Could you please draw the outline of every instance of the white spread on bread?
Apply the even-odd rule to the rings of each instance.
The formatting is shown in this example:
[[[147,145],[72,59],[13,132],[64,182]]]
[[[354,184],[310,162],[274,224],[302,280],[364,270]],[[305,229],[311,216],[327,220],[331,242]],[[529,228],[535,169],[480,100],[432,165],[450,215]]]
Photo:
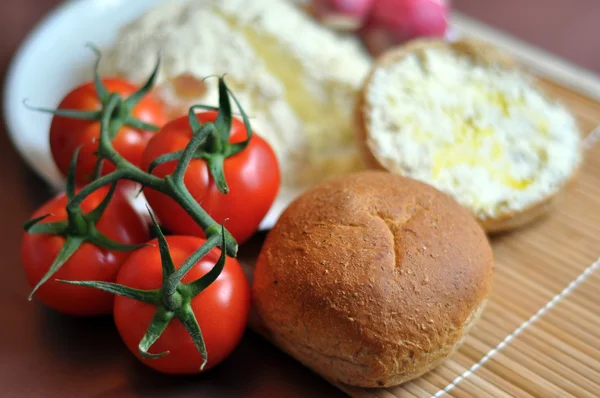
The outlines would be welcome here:
[[[293,5],[281,0],[186,0],[169,2],[152,10],[124,28],[113,48],[109,50],[102,64],[102,73],[121,75],[136,82],[142,82],[150,73],[160,52],[161,62],[157,92],[176,113],[182,113],[192,103],[217,104],[216,79],[206,80],[206,90],[201,87],[195,97],[190,84],[174,84],[181,75],[188,81],[216,74],[227,74],[226,80],[251,117],[254,130],[272,145],[281,163],[284,185],[310,185],[326,177],[347,172],[361,167],[355,140],[354,105],[356,94],[369,70],[370,60],[353,39],[342,38],[318,24]]]
[[[507,212],[523,210],[547,196],[554,194],[572,175],[580,161],[580,138],[575,119],[566,109],[544,96],[529,78],[519,71],[475,63],[471,57],[445,48],[434,47],[408,54],[399,60],[376,70],[367,88],[366,102],[370,112],[367,116],[368,146],[379,162],[388,169],[426,182],[451,195],[480,218],[496,217]]]

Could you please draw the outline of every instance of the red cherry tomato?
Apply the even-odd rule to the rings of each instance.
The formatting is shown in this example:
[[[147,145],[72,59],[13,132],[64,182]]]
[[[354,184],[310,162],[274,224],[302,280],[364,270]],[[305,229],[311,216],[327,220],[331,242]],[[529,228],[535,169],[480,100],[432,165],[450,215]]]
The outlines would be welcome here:
[[[129,252],[110,251],[88,243],[83,243],[70,259],[45,283],[34,294],[42,303],[60,312],[75,315],[91,315],[111,314],[113,305],[113,295],[91,288],[68,285],[57,281],[57,279],[114,282],[121,265],[130,254]],[[125,198],[119,192],[115,192],[114,196],[97,224],[97,229],[110,239],[126,244],[138,244],[146,242],[149,238],[147,227]],[[25,233],[22,240],[21,253],[22,262],[28,282],[32,287],[36,285],[49,269],[65,242],[65,237],[54,235]],[[31,218],[52,214],[41,223],[67,220],[66,207],[67,201],[66,194],[60,194],[40,207]],[[82,210],[86,213],[96,208],[108,192],[108,188],[103,188],[89,195],[81,205]]]
[[[192,160],[185,174],[184,183],[194,198],[217,223],[221,223],[228,218],[227,229],[239,243],[243,243],[253,235],[274,201],[280,185],[280,175],[278,163],[275,154],[267,142],[255,133],[250,143],[245,150],[226,159],[224,163],[224,173],[229,189],[229,194],[221,194],[209,173],[205,160],[199,159]],[[184,149],[191,138],[192,133],[187,116],[173,120],[165,125],[150,141],[143,156],[142,169],[147,170],[153,160],[164,154]],[[174,200],[163,194],[147,188],[144,193],[153,210],[161,221],[171,232],[184,235],[204,236],[203,231],[192,219]],[[242,122],[234,118],[232,124],[230,143],[242,142],[247,138],[246,130]],[[170,174],[175,170],[177,162],[173,161],[160,165],[153,170],[153,174],[160,177]],[[196,115],[201,123],[212,122],[216,119],[217,112],[204,112]]]
[[[233,258],[227,257],[223,272],[209,287],[191,300],[191,306],[202,331],[208,355],[208,362],[204,370],[209,369],[224,360],[238,344],[246,328],[250,306],[250,287],[239,263]],[[115,323],[122,338],[133,354],[146,365],[161,372],[171,374],[191,374],[200,372],[203,359],[182,323],[174,318],[160,337],[150,349],[151,354],[169,351],[168,355],[158,359],[146,359],[141,357],[138,350],[138,345],[145,333],[156,311],[156,306],[118,295],[115,299],[114,312]],[[150,246],[136,250],[123,265],[117,277],[117,283],[134,288],[146,290],[159,289],[162,283],[162,271],[160,255],[157,241],[153,240]],[[206,241],[202,238],[185,236],[167,236],[167,240],[172,258],[177,268],[197,249]],[[211,270],[221,254],[219,249],[213,249],[187,273],[182,282],[191,282],[198,279]]]
[[[76,172],[76,184],[81,185],[88,183],[93,175],[97,159],[95,153],[98,145],[97,140],[100,134],[100,122],[70,118],[59,116],[54,116],[50,128],[50,146],[53,158],[61,173],[66,176],[74,153],[77,148],[82,146],[79,154]],[[149,131],[123,126],[114,137],[112,141],[114,148],[126,159],[135,165],[139,166],[145,148],[153,133]],[[59,104],[58,109],[73,110],[86,112],[100,110],[102,106],[97,94],[94,84],[90,82],[79,87],[70,92]],[[145,96],[132,110],[132,116],[147,123],[162,126],[167,120],[166,114],[161,104],[149,96]],[[123,98],[127,98],[137,90],[136,86],[122,79],[114,78],[103,79],[103,83],[109,92],[120,94]],[[103,161],[102,174],[106,174],[114,170],[114,166],[107,161]]]

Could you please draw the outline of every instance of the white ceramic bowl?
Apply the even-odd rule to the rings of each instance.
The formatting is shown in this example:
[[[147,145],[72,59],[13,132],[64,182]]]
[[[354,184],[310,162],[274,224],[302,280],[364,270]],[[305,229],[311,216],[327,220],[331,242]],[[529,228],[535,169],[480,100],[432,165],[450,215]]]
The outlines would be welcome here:
[[[134,19],[148,9],[165,0],[76,0],[67,2],[54,10],[30,33],[14,57],[7,76],[4,95],[4,114],[9,136],[24,159],[41,177],[56,189],[62,189],[64,182],[51,157],[48,138],[48,132],[51,119],[50,115],[29,110],[22,104],[25,99],[32,105],[50,108],[56,107],[67,92],[83,82],[92,78],[94,55],[85,45],[90,42],[101,48],[109,46],[118,33],[120,27]],[[263,229],[272,227],[281,213],[297,193],[282,193],[261,225]],[[136,205],[145,211],[144,203],[138,201]]]

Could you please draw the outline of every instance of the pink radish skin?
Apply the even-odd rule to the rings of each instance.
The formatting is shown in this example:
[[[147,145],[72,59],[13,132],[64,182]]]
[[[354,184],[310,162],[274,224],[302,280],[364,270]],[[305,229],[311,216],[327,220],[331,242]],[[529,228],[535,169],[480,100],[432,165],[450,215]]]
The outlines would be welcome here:
[[[360,34],[367,48],[374,56],[378,55],[389,48],[414,38],[421,37],[443,37],[448,26],[449,6],[447,0],[375,0],[365,26],[361,29]]]
[[[311,4],[311,11],[316,18],[324,24],[335,29],[348,31],[357,30],[362,26],[368,15],[373,5],[378,0],[313,0]]]

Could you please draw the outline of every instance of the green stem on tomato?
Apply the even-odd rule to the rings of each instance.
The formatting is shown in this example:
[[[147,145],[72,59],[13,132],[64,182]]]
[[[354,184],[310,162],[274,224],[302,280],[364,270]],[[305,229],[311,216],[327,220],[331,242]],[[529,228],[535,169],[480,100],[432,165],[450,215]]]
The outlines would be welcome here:
[[[190,303],[187,303],[182,309],[178,311],[178,318],[182,324],[183,324],[203,359],[200,369],[202,371],[208,362],[208,355],[203,335]]]
[[[225,194],[229,193],[229,188],[226,181],[224,170],[224,166],[225,156],[216,154],[218,155],[210,155],[206,156],[205,161],[207,162],[208,168],[211,174],[218,189],[221,193]]]
[[[65,262],[75,253],[80,246],[84,243],[85,239],[80,237],[67,237],[60,251],[47,272],[46,273],[32,290],[29,296],[29,300],[33,300],[32,299],[35,293],[43,284],[49,280],[54,273],[60,269]]]
[[[211,135],[215,135],[215,126],[211,123],[207,123],[201,127],[198,131],[193,134],[192,138],[184,150],[172,176],[175,181],[183,181],[185,172],[200,145]]]
[[[118,94],[110,94],[105,107],[106,111],[101,120],[101,131],[98,149],[99,155],[115,165],[117,170],[92,182],[75,195],[67,206],[67,211],[72,212],[79,207],[82,201],[93,192],[101,187],[115,182],[121,179],[125,179],[136,182],[169,196],[179,204],[203,230],[207,231],[212,228],[217,230],[222,227],[214,221],[198,203],[189,192],[183,181],[184,173],[196,150],[208,136],[215,133],[215,128],[212,123],[208,123],[200,128],[188,144],[174,173],[163,179],[143,171],[122,157],[113,147],[109,137],[111,130],[118,130],[121,126],[120,122],[112,120],[111,116],[122,100]],[[225,236],[229,255],[236,256],[238,244],[227,230]],[[191,107],[190,112],[190,118],[195,116]],[[222,241],[217,245],[222,247]]]
[[[222,238],[220,234],[214,234],[207,238],[206,242],[189,257],[185,261],[175,272],[170,275],[163,287],[166,296],[174,294],[178,286],[182,279],[189,270],[210,251],[221,243]]]
[[[174,188],[177,190],[177,194],[172,198],[187,212],[198,225],[200,225],[205,232],[206,237],[209,238],[214,235],[221,235],[221,229],[225,228],[213,220],[201,207],[182,182],[175,184],[179,186],[179,188]],[[226,244],[226,252],[233,257],[237,257],[238,243],[226,229],[224,231],[224,241]],[[202,209],[200,212],[193,210],[197,208]],[[218,245],[223,247],[223,243]]]
[[[141,290],[114,283],[89,281],[59,281],[72,285],[90,287],[155,305],[157,309],[147,329],[138,346],[139,353],[143,357],[149,359],[156,359],[168,354],[168,351],[156,354],[150,353],[150,349],[167,327],[173,318],[177,318],[185,327],[201,355],[203,360],[200,370],[208,363],[208,355],[200,327],[191,306],[192,300],[218,278],[224,268],[226,260],[227,242],[224,228],[210,227],[207,233],[209,237],[206,242],[186,259],[179,269],[175,268],[165,237],[157,223],[153,213],[149,210],[159,245],[163,275],[163,284],[161,288],[152,290]],[[200,278],[192,282],[184,284],[180,281],[192,267],[218,244],[223,243],[223,249],[219,258],[210,271]]]
[[[83,201],[91,194],[101,188],[107,185],[116,183],[117,182],[125,177],[125,173],[124,170],[117,170],[106,175],[101,177],[82,188],[78,193],[74,195],[67,205],[67,213],[73,212],[77,210],[80,206]]]
[[[150,359],[157,359],[169,354],[169,351],[162,352],[157,354],[153,354],[149,352],[150,347],[157,341],[175,315],[173,311],[170,311],[163,307],[159,307],[154,315],[152,320],[144,336],[138,345],[138,352],[143,358]]]

